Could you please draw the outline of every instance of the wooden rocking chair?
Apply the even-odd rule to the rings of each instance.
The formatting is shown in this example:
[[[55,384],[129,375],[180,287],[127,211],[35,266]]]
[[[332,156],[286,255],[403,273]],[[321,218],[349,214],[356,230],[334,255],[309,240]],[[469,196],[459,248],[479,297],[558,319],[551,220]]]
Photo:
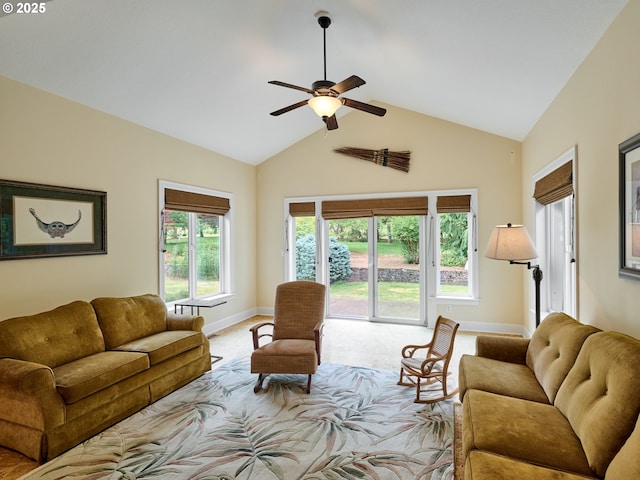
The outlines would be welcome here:
[[[447,377],[451,374],[448,370],[453,351],[454,342],[459,324],[440,315],[437,320],[431,342],[425,345],[407,345],[402,350],[402,356],[399,385],[416,387],[416,396],[415,403],[433,403],[450,398],[458,392],[458,387],[451,388],[447,383]],[[414,357],[415,352],[426,348],[426,355],[422,358]]]

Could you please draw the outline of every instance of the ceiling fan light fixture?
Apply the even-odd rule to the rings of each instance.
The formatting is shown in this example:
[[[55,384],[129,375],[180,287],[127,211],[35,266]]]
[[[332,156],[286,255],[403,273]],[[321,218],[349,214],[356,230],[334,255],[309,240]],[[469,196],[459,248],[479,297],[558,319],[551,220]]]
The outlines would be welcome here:
[[[308,105],[313,109],[316,114],[322,118],[326,117],[330,117],[334,115],[337,110],[343,105],[342,101],[336,97],[328,95],[319,95],[315,96],[308,100]]]

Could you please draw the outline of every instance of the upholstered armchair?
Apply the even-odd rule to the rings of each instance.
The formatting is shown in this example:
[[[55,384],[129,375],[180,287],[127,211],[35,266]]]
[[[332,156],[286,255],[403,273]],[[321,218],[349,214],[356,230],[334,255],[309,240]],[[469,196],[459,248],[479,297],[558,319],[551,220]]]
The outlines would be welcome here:
[[[264,322],[251,327],[254,350],[251,356],[251,372],[259,375],[253,392],[260,391],[265,377],[271,374],[308,374],[306,393],[310,392],[312,377],[321,361],[322,333],[325,310],[325,286],[316,282],[304,281],[293,281],[279,285],[276,290],[273,322]],[[271,341],[265,342],[265,338],[270,338]]]

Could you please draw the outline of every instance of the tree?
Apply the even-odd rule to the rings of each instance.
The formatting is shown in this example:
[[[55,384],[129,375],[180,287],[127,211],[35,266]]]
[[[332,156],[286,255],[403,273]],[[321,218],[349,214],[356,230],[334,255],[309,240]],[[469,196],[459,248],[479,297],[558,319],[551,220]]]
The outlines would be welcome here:
[[[345,219],[335,220],[330,222],[330,233],[340,241],[348,241],[355,242],[366,241],[368,229],[368,222],[367,218],[358,218],[354,219]]]
[[[468,217],[466,213],[446,213],[440,215],[441,257],[440,265],[462,267],[466,264],[468,257]]]
[[[417,216],[399,216],[392,219],[392,229],[395,240],[401,244],[402,253],[408,264],[419,264],[420,260],[419,249],[419,224]]]

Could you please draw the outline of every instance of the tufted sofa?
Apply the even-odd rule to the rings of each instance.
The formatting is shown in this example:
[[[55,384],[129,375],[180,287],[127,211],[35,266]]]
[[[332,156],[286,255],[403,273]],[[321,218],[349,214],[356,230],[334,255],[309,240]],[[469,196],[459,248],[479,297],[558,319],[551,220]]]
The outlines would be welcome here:
[[[519,478],[542,480],[622,480],[640,478],[640,425],[638,418],[640,411],[640,340],[615,332],[605,332],[583,324],[562,313],[553,313],[544,320],[530,339],[478,336],[476,355],[463,355],[460,364],[460,398],[463,404],[462,441],[465,460],[465,480],[497,480]]]
[[[0,445],[16,450],[40,462],[50,459],[128,416],[199,376],[211,368],[208,339],[201,332],[204,322],[203,317],[171,314],[158,296],[149,294],[134,297],[118,298],[97,298],[90,302],[76,301],[47,312],[0,321]]]

